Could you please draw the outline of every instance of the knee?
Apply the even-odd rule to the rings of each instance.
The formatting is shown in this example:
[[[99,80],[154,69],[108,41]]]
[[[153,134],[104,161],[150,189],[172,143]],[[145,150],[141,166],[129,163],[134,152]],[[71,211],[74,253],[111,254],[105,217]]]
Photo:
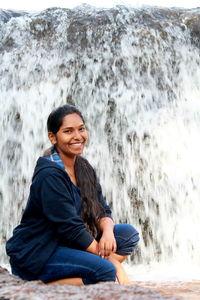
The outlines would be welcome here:
[[[114,231],[117,243],[117,252],[118,254],[127,255],[131,254],[138,243],[139,241],[139,234],[138,232],[132,225],[128,224],[119,224],[115,225]]]
[[[128,224],[124,224],[126,227],[126,232],[127,238],[128,240],[129,238],[136,247],[137,242],[138,244],[139,238],[139,234],[138,232],[132,225]]]
[[[139,234],[138,232],[132,225],[128,224],[116,224],[114,228],[114,234],[118,237],[125,240],[131,240],[136,243],[139,241]]]

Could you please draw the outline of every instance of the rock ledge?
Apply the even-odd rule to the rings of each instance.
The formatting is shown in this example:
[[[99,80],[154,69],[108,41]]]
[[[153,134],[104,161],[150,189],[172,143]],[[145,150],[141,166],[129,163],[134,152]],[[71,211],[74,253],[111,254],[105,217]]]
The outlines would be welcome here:
[[[67,299],[80,300],[90,299],[101,300],[105,300],[109,299],[116,300],[138,300],[161,299],[166,299],[177,300],[181,298],[178,298],[165,296],[159,293],[148,288],[142,287],[137,285],[127,286],[122,286],[115,283],[101,283],[94,285],[90,285],[82,287],[76,287],[67,285],[63,286],[55,284],[50,286],[36,281],[24,281],[15,276],[9,274],[7,270],[0,267],[0,300],[55,300]]]

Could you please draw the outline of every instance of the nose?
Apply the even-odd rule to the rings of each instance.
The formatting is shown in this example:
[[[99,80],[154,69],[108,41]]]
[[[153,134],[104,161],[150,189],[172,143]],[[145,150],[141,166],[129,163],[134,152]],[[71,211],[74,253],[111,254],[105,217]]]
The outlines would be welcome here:
[[[79,131],[80,130],[75,130],[74,133],[74,139],[79,140],[81,140],[82,139],[81,134]]]

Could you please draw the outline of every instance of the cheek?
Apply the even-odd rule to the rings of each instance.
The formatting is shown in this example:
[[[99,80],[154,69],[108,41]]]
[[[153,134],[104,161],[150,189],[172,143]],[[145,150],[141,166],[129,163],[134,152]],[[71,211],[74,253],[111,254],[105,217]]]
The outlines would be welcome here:
[[[89,140],[88,139],[88,133],[86,132],[85,131],[84,136],[85,141]]]

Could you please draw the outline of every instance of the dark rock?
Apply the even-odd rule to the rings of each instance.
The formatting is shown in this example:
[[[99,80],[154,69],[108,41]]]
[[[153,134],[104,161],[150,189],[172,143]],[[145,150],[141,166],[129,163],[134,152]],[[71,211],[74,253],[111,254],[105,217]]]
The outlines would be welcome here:
[[[200,12],[198,15],[194,14],[187,18],[185,22],[186,26],[190,29],[191,33],[191,39],[193,43],[194,44],[199,47],[200,45]]]

